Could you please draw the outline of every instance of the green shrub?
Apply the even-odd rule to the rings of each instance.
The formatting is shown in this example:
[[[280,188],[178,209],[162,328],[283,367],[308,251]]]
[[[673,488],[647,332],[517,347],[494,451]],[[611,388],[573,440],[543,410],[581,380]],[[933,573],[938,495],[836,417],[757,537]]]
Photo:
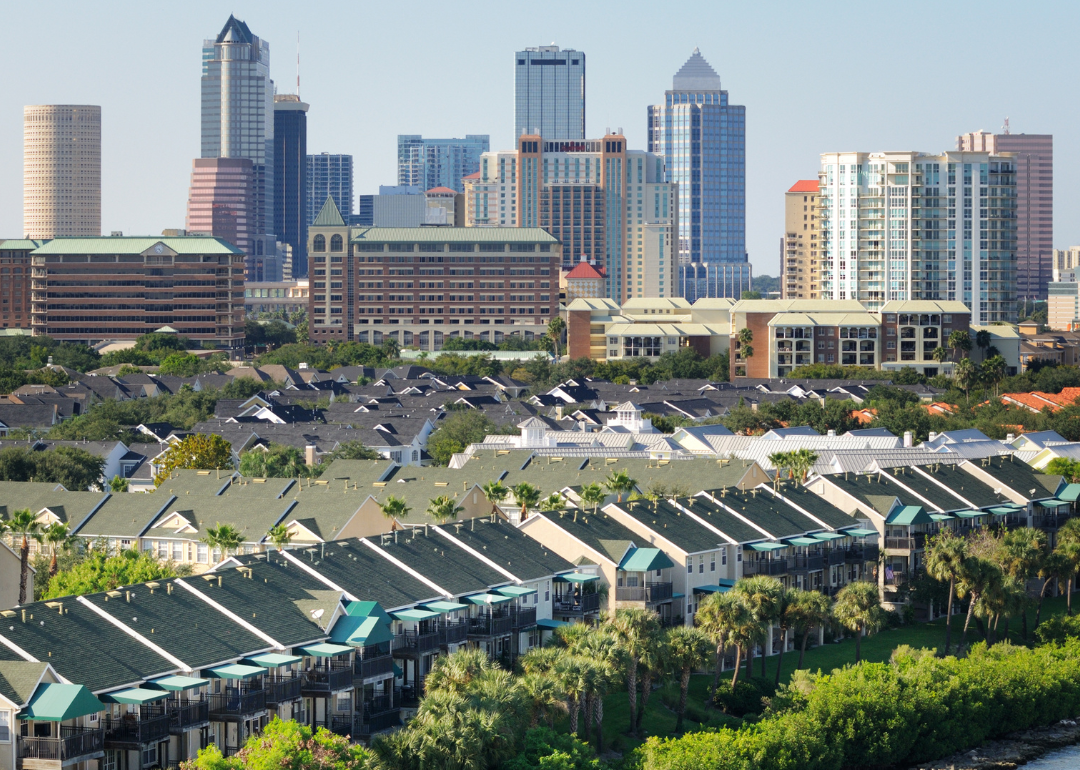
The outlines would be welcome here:
[[[772,680],[760,677],[754,677],[749,681],[740,679],[733,689],[729,682],[722,682],[718,688],[713,703],[724,713],[740,717],[750,713],[760,713],[763,708],[763,698],[770,698],[775,694],[776,686]]]

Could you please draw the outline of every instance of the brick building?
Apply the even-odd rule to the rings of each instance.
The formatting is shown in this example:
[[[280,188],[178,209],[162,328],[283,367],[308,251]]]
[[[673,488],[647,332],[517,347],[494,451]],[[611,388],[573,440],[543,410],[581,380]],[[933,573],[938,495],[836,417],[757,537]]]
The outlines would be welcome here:
[[[0,322],[3,328],[31,329],[31,315],[30,310],[31,266],[30,253],[44,244],[47,241],[27,239],[11,239],[0,241]]]

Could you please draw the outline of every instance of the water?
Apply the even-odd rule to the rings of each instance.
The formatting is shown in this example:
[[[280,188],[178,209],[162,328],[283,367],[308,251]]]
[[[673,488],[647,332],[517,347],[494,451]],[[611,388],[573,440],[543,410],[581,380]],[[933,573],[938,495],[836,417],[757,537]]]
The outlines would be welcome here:
[[[1054,751],[1023,766],[1027,770],[1076,770],[1080,765],[1080,744]]]

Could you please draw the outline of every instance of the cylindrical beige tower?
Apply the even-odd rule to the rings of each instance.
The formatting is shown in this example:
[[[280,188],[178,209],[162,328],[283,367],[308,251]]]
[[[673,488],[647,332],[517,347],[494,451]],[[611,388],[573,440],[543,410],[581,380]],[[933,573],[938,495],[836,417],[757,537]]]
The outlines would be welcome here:
[[[101,111],[99,106],[81,105],[39,105],[24,107],[24,238],[48,239],[60,236],[101,236]]]

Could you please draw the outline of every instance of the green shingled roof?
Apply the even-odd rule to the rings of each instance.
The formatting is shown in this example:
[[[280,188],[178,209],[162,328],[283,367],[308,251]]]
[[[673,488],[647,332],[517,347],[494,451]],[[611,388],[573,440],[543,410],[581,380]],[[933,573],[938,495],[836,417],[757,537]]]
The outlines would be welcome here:
[[[11,701],[17,706],[23,706],[29,701],[48,666],[48,663],[17,661],[0,661],[0,695]]]
[[[161,243],[178,254],[195,255],[242,254],[243,252],[221,238],[191,235],[179,237],[122,237],[118,236],[84,237],[59,237],[51,240],[32,252],[32,256],[51,255],[95,255],[141,254],[152,248],[156,244]]]
[[[674,567],[674,563],[662,550],[654,548],[637,548],[625,556],[618,569],[630,572],[646,572]]]
[[[323,205],[318,215],[311,226],[346,226],[339,209],[331,196],[327,196],[326,200]]]
[[[907,505],[899,509],[889,516],[886,523],[892,525],[913,525],[933,522],[931,516],[920,506]]]
[[[353,243],[373,242],[462,243],[496,242],[509,243],[558,243],[557,239],[541,228],[420,227],[412,228],[396,228],[368,227],[351,231],[351,239]]]
[[[38,248],[47,242],[46,240],[22,239],[9,239],[0,242],[0,249],[9,250],[33,250]]]

